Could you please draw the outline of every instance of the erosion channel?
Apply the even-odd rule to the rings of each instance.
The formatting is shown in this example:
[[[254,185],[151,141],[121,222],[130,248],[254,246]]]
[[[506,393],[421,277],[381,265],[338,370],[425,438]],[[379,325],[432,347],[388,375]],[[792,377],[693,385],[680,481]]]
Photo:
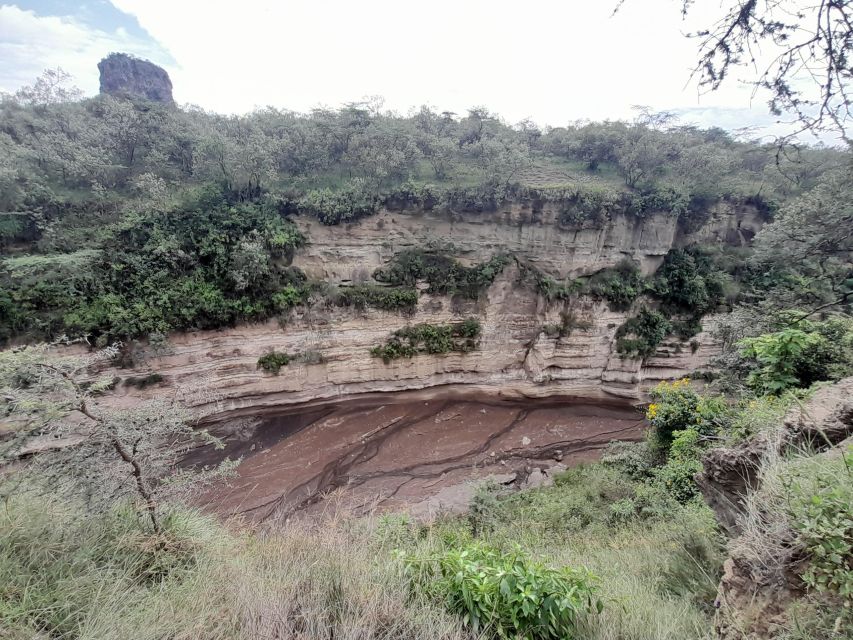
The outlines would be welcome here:
[[[643,415],[629,404],[563,398],[504,400],[480,394],[430,394],[401,392],[296,410],[247,422],[242,436],[231,438],[224,450],[200,449],[187,460],[192,463],[211,463],[225,456],[243,457],[237,476],[207,492],[203,498],[206,507],[224,515],[242,515],[253,521],[283,518],[296,513],[313,513],[334,506],[358,512],[405,508],[420,517],[466,508],[477,484],[488,479],[498,483],[528,486],[550,482],[552,475],[566,466],[596,458],[601,448],[614,439],[631,440],[640,438],[644,427]]]

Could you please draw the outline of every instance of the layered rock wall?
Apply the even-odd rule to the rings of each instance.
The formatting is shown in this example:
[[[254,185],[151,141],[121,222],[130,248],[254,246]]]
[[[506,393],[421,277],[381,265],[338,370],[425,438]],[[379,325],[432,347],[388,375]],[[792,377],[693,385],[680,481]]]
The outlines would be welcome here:
[[[123,402],[169,393],[178,394],[210,422],[283,411],[288,407],[377,393],[424,390],[424,394],[466,390],[509,397],[564,396],[591,399],[618,398],[641,401],[644,391],[661,380],[683,375],[705,365],[720,349],[710,335],[717,318],[704,318],[704,331],[689,342],[667,341],[646,361],[622,358],[615,351],[615,332],[631,313],[610,311],[606,303],[583,296],[568,302],[548,303],[522,281],[518,263],[511,263],[477,302],[422,294],[416,312],[410,316],[370,309],[364,312],[321,306],[298,310],[287,319],[217,331],[190,332],[171,336],[168,352],[147,356],[136,371],[115,370],[118,377],[156,373],[163,378],[158,385],[142,389],[119,383],[117,393]],[[659,214],[642,219],[619,217],[601,229],[565,229],[556,222],[557,211],[546,207],[535,214],[528,206],[515,204],[493,214],[465,215],[386,211],[348,226],[326,227],[309,218],[296,219],[309,238],[309,245],[298,252],[293,262],[313,277],[335,282],[362,281],[401,249],[423,246],[430,241],[454,244],[456,255],[473,263],[484,260],[499,252],[507,252],[555,277],[585,274],[613,265],[627,255],[651,273],[671,247],[691,242],[694,235],[683,233],[672,216]],[[392,332],[408,324],[457,322],[476,315],[483,329],[478,349],[466,354],[421,355],[386,363],[370,354],[371,348],[386,341]],[[704,242],[740,242],[743,228],[753,234],[757,223],[753,210],[718,207],[699,233]],[[316,364],[292,362],[275,375],[257,369],[257,358],[273,350],[292,354],[309,351],[321,354],[324,361]],[[548,337],[543,326],[560,324],[561,313],[571,313],[581,327],[562,337]]]

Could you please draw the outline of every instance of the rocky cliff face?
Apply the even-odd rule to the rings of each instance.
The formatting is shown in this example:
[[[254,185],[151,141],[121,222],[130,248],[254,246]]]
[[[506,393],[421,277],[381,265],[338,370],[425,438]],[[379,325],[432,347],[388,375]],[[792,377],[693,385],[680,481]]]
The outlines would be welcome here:
[[[146,60],[139,59],[122,53],[112,53],[97,64],[100,74],[100,93],[123,97],[142,98],[153,101],[173,105],[172,84],[167,72],[160,67]]]
[[[303,309],[283,321],[171,336],[168,353],[149,354],[136,371],[116,370],[118,377],[156,373],[163,377],[158,386],[140,390],[120,383],[116,391],[129,403],[135,397],[175,392],[209,422],[219,422],[278,412],[284,408],[369,394],[409,390],[469,391],[511,397],[642,398],[643,391],[661,380],[683,375],[703,366],[719,350],[710,333],[718,319],[705,317],[704,330],[689,343],[667,341],[646,361],[621,358],[615,351],[614,334],[630,313],[611,311],[605,303],[584,297],[568,302],[548,303],[521,282],[519,267],[513,262],[476,302],[422,294],[415,315],[322,307]],[[674,219],[661,213],[643,220],[617,219],[602,229],[566,229],[555,223],[556,212],[544,210],[537,215],[519,204],[498,212],[475,217],[387,211],[345,227],[324,227],[312,220],[298,219],[311,243],[294,257],[294,263],[314,277],[340,282],[364,280],[397,251],[433,240],[453,243],[460,255],[475,262],[505,250],[555,276],[593,272],[630,255],[651,272],[673,245],[689,243],[694,237],[679,230]],[[384,342],[393,331],[413,322],[441,323],[458,321],[477,315],[483,327],[478,350],[465,354],[421,355],[387,364],[370,354],[371,348]],[[754,233],[757,223],[752,211],[719,208],[699,232],[705,241],[739,240],[738,233]],[[290,363],[277,376],[257,369],[257,358],[273,350],[290,353],[310,351],[322,353],[324,363]],[[550,337],[542,330],[545,324],[559,324],[561,311],[571,313],[584,327],[562,337]]]
[[[329,227],[314,219],[299,218],[298,222],[310,240],[310,244],[295,257],[294,263],[313,277],[340,282],[364,280],[400,250],[412,247],[421,247],[430,242],[451,243],[460,256],[474,262],[482,261],[499,252],[509,252],[558,279],[588,274],[614,265],[626,256],[638,263],[645,274],[652,273],[661,263],[665,254],[672,248],[690,243],[746,245],[761,226],[760,218],[753,208],[722,203],[712,209],[705,224],[692,233],[684,232],[675,216],[659,213],[642,218],[620,214],[604,225],[563,226],[559,222],[559,209],[548,202],[538,212],[529,204],[509,203],[494,212],[478,214],[435,213],[421,211],[383,212],[352,224]]]

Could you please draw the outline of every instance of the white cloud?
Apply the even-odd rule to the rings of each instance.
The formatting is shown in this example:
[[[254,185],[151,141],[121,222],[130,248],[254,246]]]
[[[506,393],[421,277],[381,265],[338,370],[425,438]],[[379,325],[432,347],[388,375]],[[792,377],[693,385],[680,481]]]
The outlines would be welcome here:
[[[96,66],[99,60],[112,51],[123,51],[154,60],[163,58],[163,51],[155,44],[131,37],[122,29],[109,33],[91,28],[69,17],[41,16],[13,5],[2,5],[0,9],[0,90],[11,92],[32,82],[44,69],[60,67],[73,76],[76,84],[88,94],[98,93],[98,71]]]
[[[437,0],[427,3],[410,3],[397,0],[287,0],[275,3],[258,0],[228,1],[112,0],[117,7],[134,16],[149,33],[168,48],[182,68],[173,79],[177,98],[221,111],[240,112],[270,104],[304,111],[319,104],[335,105],[373,94],[384,95],[387,106],[401,111],[425,103],[460,112],[473,105],[485,105],[514,122],[529,116],[540,123],[559,124],[578,118],[630,118],[632,105],[642,104],[663,110],[698,106],[749,108],[749,90],[733,85],[700,101],[695,88],[687,85],[697,46],[682,35],[690,26],[683,23],[677,6],[669,0],[629,0],[615,17],[610,17],[617,0],[592,2],[529,0],[524,3],[478,0]],[[700,24],[714,14],[704,14],[694,13]],[[755,105],[756,113],[766,113],[761,102]]]
[[[61,66],[74,75],[87,94],[97,92],[97,61],[111,50],[127,51],[157,62],[176,60],[176,65],[163,64],[172,77],[176,99],[221,112],[244,112],[266,104],[303,111],[319,105],[335,106],[370,95],[384,95],[387,107],[403,112],[423,104],[461,113],[473,105],[484,105],[513,123],[528,117],[541,124],[560,125],[575,119],[631,118],[633,104],[693,114],[693,119],[710,126],[718,115],[728,128],[769,123],[763,99],[752,99],[750,89],[735,83],[701,98],[689,79],[697,45],[682,34],[710,22],[719,10],[716,2],[695,4],[689,24],[684,22],[673,0],[629,0],[615,17],[610,16],[617,1],[529,0],[522,4],[505,0],[434,0],[428,4],[390,0],[284,0],[272,3],[266,0],[111,0],[115,7],[135,17],[155,41],[136,40],[121,29],[111,33],[95,30],[71,18],[43,17],[13,6],[0,6],[0,87],[9,90],[30,82],[43,68]]]

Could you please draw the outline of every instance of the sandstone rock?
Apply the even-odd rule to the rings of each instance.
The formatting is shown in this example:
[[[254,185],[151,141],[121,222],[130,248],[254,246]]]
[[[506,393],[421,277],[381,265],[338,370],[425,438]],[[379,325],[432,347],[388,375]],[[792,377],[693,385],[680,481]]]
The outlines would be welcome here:
[[[515,263],[507,267],[483,296],[460,307],[450,304],[446,296],[422,295],[413,317],[371,309],[367,312],[319,306],[294,312],[283,329],[274,321],[220,330],[170,335],[171,351],[151,357],[146,365],[165,379],[162,390],[121,387],[117,394],[102,401],[126,404],[162,393],[175,393],[192,407],[204,425],[215,426],[231,420],[281,412],[287,408],[373,394],[434,389],[436,395],[449,388],[507,397],[572,397],[594,400],[621,398],[640,402],[646,390],[662,380],[681,376],[704,365],[720,351],[712,332],[718,320],[714,315],[703,318],[704,331],[695,338],[702,345],[694,354],[686,343],[679,353],[639,360],[623,359],[614,350],[614,334],[630,313],[612,311],[606,303],[583,296],[569,302],[546,303],[529,287],[519,285],[522,273]],[[559,226],[558,211],[546,208],[540,222],[531,223],[523,204],[511,204],[497,212],[453,217],[430,212],[383,212],[342,228],[325,226],[309,217],[299,216],[295,220],[312,242],[297,252],[293,263],[313,276],[335,282],[351,280],[358,271],[372,271],[400,250],[424,245],[430,238],[443,237],[457,245],[458,253],[470,262],[482,261],[501,251],[515,251],[520,259],[554,276],[574,275],[613,265],[628,254],[651,269],[672,246],[689,243],[695,235],[685,235],[668,215],[652,215],[641,220],[618,217],[602,229],[570,229]],[[457,322],[474,314],[481,320],[483,331],[478,350],[465,354],[422,355],[385,364],[369,352],[405,324]],[[272,350],[295,352],[310,349],[322,352],[325,363],[292,363],[277,376],[257,371],[257,358]],[[729,228],[755,226],[753,211],[718,207],[708,223],[697,232],[708,238],[724,237]],[[545,324],[559,324],[561,312],[569,311],[590,324],[561,338],[549,338],[540,330]]]
[[[167,72],[160,67],[146,60],[141,59],[122,53],[112,53],[97,64],[100,72],[100,93],[121,97],[140,98],[166,104],[174,104],[172,93],[172,84]]]

